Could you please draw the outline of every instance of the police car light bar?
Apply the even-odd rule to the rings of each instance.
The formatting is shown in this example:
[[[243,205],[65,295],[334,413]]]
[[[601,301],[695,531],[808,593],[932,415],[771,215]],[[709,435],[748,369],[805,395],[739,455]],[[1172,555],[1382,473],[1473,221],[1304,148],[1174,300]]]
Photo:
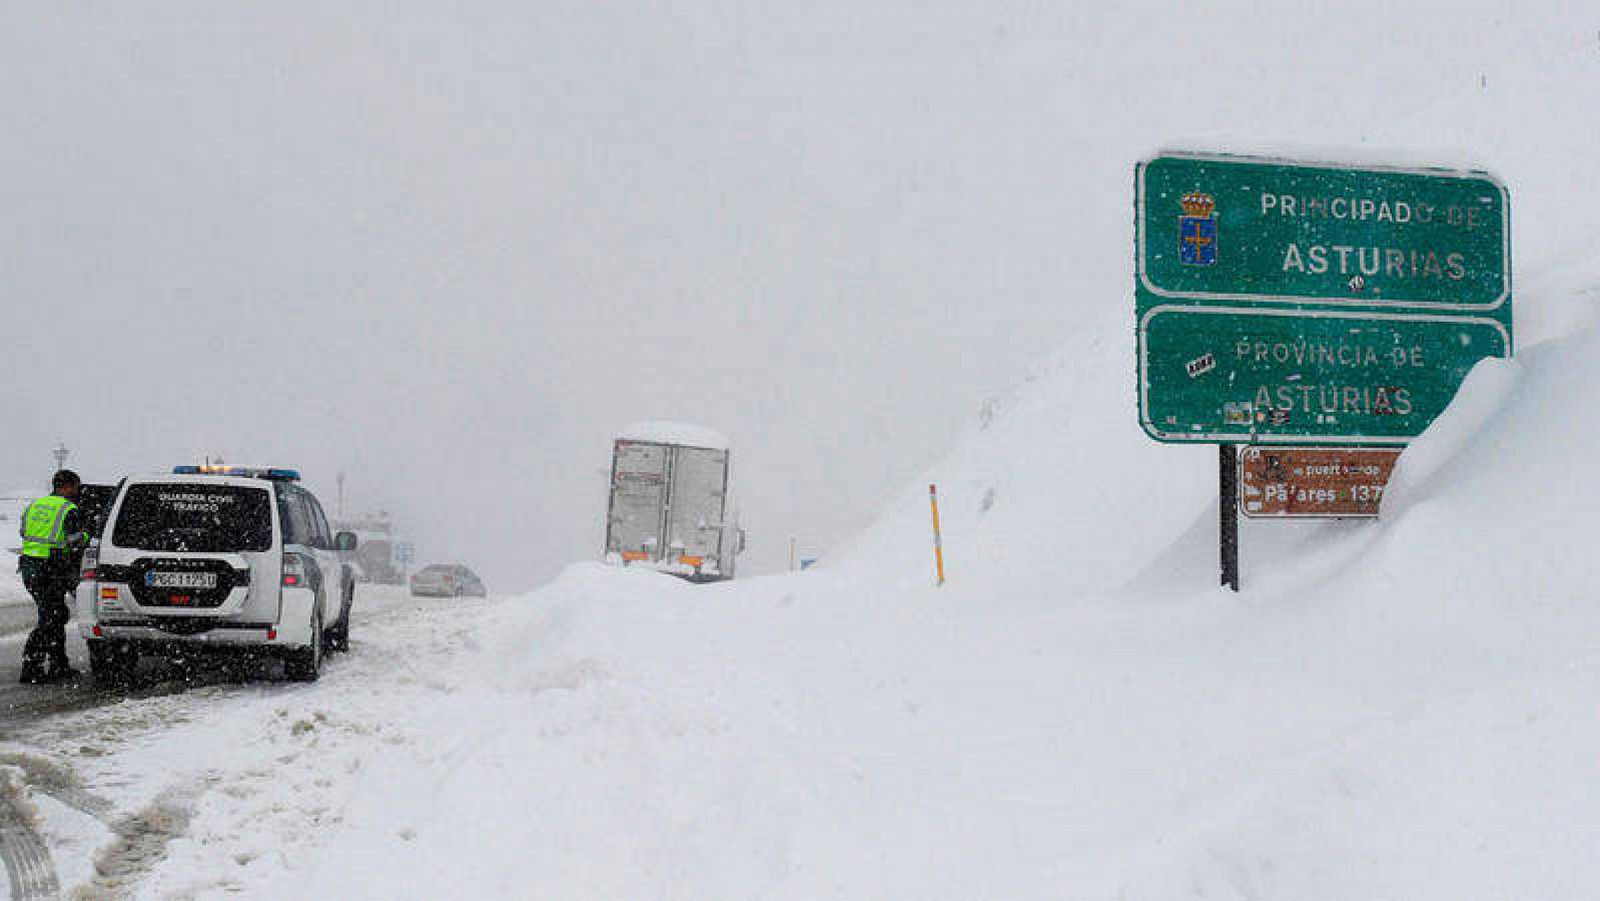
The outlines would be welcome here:
[[[173,474],[208,474],[287,481],[300,481],[300,473],[294,469],[250,467],[230,465],[180,465],[173,468]]]

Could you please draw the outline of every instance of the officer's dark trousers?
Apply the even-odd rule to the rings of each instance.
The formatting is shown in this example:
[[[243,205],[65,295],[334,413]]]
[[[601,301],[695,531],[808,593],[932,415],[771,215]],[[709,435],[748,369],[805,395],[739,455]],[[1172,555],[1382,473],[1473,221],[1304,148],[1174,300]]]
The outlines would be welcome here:
[[[68,598],[74,587],[73,582],[57,573],[44,561],[36,558],[22,558],[20,571],[25,587],[36,602],[38,613],[38,622],[25,643],[23,658],[23,673],[44,673],[47,663],[51,671],[65,670],[69,664],[65,649],[65,628],[71,617]]]

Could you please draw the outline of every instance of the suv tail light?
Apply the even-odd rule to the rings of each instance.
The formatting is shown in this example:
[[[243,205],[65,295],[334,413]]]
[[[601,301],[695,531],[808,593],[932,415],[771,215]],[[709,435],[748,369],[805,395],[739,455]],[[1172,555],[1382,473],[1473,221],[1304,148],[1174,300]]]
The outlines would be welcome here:
[[[309,568],[304,557],[298,554],[290,553],[283,556],[281,583],[283,587],[309,587]]]
[[[98,546],[92,543],[84,552],[81,560],[80,581],[96,581],[98,577],[97,567],[98,561]]]

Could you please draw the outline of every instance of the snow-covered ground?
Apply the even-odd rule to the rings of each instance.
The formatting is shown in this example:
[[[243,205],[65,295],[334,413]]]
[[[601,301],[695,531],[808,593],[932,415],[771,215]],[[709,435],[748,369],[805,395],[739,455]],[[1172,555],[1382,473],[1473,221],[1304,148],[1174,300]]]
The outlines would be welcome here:
[[[0,553],[0,638],[32,627],[36,619],[35,606],[14,569],[16,559],[13,555]]]
[[[327,897],[1574,898],[1600,895],[1600,764],[1592,699],[1600,692],[1600,620],[1592,539],[1600,488],[1581,474],[1599,446],[1600,342],[1581,275],[1538,296],[1552,329],[1509,362],[1480,366],[1447,416],[1405,455],[1384,518],[1377,523],[1244,524],[1244,592],[1215,589],[1214,450],[1156,446],[1134,424],[1125,383],[1128,343],[1112,328],[1088,331],[1016,394],[986,407],[972,436],[928,476],[941,485],[950,583],[932,587],[925,486],[912,485],[856,547],[820,570],[699,588],[659,575],[580,563],[532,595],[483,601],[380,601],[317,685],[223,685],[125,701],[32,724],[0,741],[0,769],[52,850],[63,886],[91,897],[323,896]]]
[[[16,559],[15,555],[0,553],[0,606],[25,603],[32,604],[31,600],[24,588],[16,569]]]

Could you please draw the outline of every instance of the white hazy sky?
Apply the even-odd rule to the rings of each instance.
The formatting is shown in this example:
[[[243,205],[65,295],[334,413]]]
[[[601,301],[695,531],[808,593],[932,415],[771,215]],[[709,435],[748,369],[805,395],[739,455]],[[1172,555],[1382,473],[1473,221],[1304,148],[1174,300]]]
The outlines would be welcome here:
[[[1584,4],[1210,4],[526,2],[49,4],[0,1],[0,378],[0,487],[41,484],[59,438],[84,476],[101,481],[211,455],[299,466],[332,507],[334,472],[348,472],[350,507],[393,509],[426,556],[475,563],[496,588],[524,588],[599,549],[610,435],[637,418],[697,420],[730,435],[754,569],[781,568],[791,537],[824,554],[866,523],[881,500],[938,458],[978,411],[1083,322],[1130,314],[1132,163],[1162,145],[1345,147],[1491,168],[1511,185],[1519,267],[1600,251],[1593,233],[1555,229],[1541,210],[1597,203],[1600,17]],[[1128,421],[1133,428],[1131,332]]]

